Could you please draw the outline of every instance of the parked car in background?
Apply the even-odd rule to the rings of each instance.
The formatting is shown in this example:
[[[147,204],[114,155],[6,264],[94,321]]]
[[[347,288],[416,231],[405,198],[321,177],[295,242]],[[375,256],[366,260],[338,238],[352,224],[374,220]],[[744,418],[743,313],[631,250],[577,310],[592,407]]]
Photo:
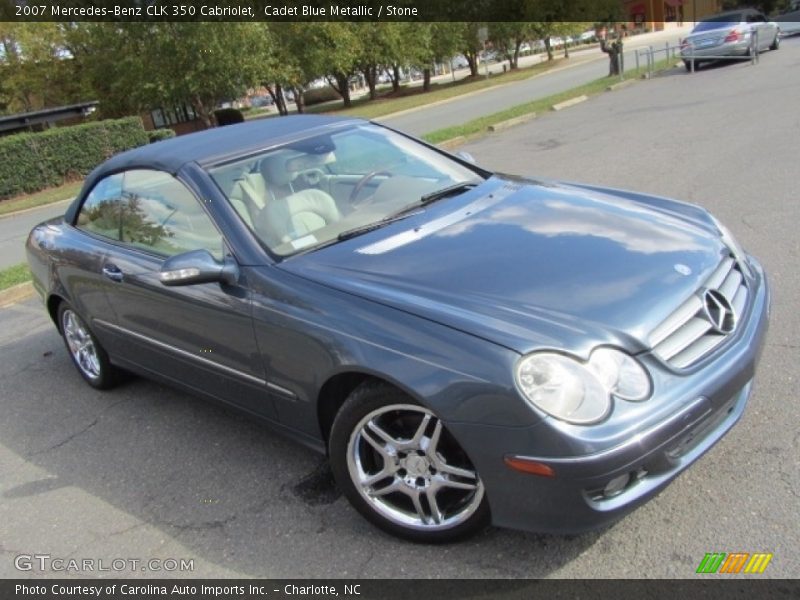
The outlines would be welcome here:
[[[768,322],[769,294],[765,272],[721,223],[702,208],[666,198],[602,187],[496,174],[409,136],[363,120],[307,115],[255,121],[182,136],[119,154],[93,171],[65,215],[34,227],[26,248],[33,280],[81,378],[96,389],[111,388],[125,369],[248,412],[329,458],[339,488],[362,515],[386,531],[418,542],[445,542],[473,534],[489,524],[537,531],[578,532],[617,520],[658,493],[730,430],[745,411]]]
[[[782,36],[786,37],[800,33],[800,2],[793,2],[788,9],[781,14],[775,17],[774,20],[777,24],[780,30]]]
[[[751,56],[756,49],[754,40],[758,39],[758,52],[768,49],[778,50],[780,42],[779,29],[777,24],[768,20],[761,12],[751,9],[745,9],[721,13],[704,19],[697,23],[690,34],[681,43],[681,55],[687,70],[691,69],[693,60],[695,69],[701,63],[726,57]]]

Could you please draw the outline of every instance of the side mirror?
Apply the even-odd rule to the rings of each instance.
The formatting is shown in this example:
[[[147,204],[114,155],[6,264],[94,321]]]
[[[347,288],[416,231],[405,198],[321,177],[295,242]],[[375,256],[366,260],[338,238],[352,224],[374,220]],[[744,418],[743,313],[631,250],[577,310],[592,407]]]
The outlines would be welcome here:
[[[455,156],[456,156],[464,161],[468,162],[471,164],[476,164],[476,161],[474,157],[469,153],[465,151],[460,151],[455,154]]]
[[[168,286],[175,286],[190,285],[202,283],[217,282],[233,285],[238,280],[239,272],[238,267],[233,259],[228,259],[223,262],[218,262],[206,249],[199,249],[176,255],[165,260],[160,269],[159,278],[162,284]]]

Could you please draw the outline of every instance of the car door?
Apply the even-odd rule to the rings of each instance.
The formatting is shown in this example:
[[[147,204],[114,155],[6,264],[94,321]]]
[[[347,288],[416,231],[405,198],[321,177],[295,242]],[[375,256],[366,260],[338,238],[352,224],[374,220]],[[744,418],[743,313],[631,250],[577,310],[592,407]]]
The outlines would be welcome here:
[[[275,419],[275,408],[266,391],[263,367],[257,347],[252,323],[250,290],[241,284],[207,283],[170,287],[161,283],[159,272],[165,259],[192,250],[205,249],[219,260],[230,253],[223,237],[200,202],[184,184],[172,175],[158,171],[141,169],[125,171],[122,185],[124,201],[120,210],[119,241],[108,250],[103,272],[108,281],[107,294],[115,315],[114,321],[99,324],[115,334],[109,350],[111,354],[134,366],[271,419]]]

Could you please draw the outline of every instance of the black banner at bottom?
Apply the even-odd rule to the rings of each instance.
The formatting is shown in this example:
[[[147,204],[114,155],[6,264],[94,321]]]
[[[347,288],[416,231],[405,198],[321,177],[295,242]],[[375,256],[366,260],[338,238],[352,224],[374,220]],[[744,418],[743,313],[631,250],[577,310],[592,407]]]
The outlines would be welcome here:
[[[800,599],[800,580],[739,578],[711,579],[706,575],[694,580],[535,580],[530,579],[464,580],[391,579],[385,580],[327,579],[288,580],[244,579],[233,580],[107,579],[70,579],[0,580],[0,597],[4,600],[149,600],[153,599],[238,600],[309,598],[350,598],[354,600],[433,599],[453,598],[564,599],[618,599],[629,598],[639,600],[662,599],[774,599]]]

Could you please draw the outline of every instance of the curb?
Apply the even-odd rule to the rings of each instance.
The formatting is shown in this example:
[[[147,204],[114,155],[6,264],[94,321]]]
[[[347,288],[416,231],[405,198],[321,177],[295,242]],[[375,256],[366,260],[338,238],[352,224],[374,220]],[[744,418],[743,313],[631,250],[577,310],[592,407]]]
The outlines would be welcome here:
[[[613,91],[627,87],[631,85],[638,80],[635,79],[628,79],[611,85],[606,88],[606,91]]]
[[[523,115],[495,123],[487,127],[488,131],[493,132],[501,131],[517,125],[523,124],[537,117],[537,113],[533,112],[528,114]]]
[[[581,95],[555,104],[551,107],[553,111],[558,111],[585,101],[588,100],[588,96],[584,95]]]
[[[455,148],[463,144],[467,141],[465,136],[456,136],[456,137],[448,139],[436,144],[437,147],[444,150],[450,150]]]
[[[35,296],[35,291],[32,282],[28,281],[11,287],[4,290],[0,291],[0,308],[9,306],[21,302]]]

